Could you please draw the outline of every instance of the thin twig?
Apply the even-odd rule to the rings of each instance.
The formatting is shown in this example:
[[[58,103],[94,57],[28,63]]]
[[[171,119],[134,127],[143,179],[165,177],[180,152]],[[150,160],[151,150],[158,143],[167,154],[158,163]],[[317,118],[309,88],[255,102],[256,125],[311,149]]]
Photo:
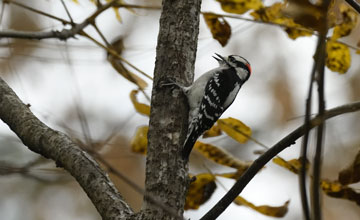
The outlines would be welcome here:
[[[110,44],[105,37],[98,27],[95,22],[91,25],[95,28],[96,31],[104,42],[107,47],[111,46],[110,45]]]
[[[310,128],[311,106],[312,94],[313,86],[313,82],[315,78],[315,75],[317,67],[316,66],[317,62],[314,62],[310,78],[310,82],[309,86],[308,95],[306,101],[305,113],[304,124],[306,132],[305,133],[302,142],[300,157],[301,167],[300,166],[299,178],[299,182],[300,194],[303,212],[304,219],[306,220],[310,220],[310,211],[308,202],[306,182],[306,165],[308,160],[307,157],[308,145]],[[318,51],[319,50],[320,40],[318,40],[318,43],[316,51]]]
[[[114,50],[109,48],[102,44],[98,41],[86,33],[87,32],[82,31],[80,34],[83,36],[87,37],[89,39],[99,46],[106,50],[110,55],[116,57],[116,58],[122,60],[122,61],[126,60],[124,59]],[[142,92],[146,99],[149,101],[151,100],[149,96],[146,93],[143,88],[141,88],[138,84],[138,89]],[[152,78],[144,72],[137,68],[131,64],[131,68],[132,67],[136,70],[142,74],[146,76],[152,80]],[[134,83],[136,82],[131,75],[128,75],[128,76]],[[126,62],[128,62],[127,60]]]
[[[14,1],[10,0],[12,1],[4,1],[4,3],[8,3],[13,4],[20,7],[24,8],[28,10],[36,13],[53,19],[61,22],[64,24],[70,24],[72,23],[68,21],[63,19],[47,13],[33,8],[24,4]]]
[[[141,5],[129,4],[118,3],[116,4],[112,7],[118,8],[122,8],[120,7],[126,8],[130,8],[145,9],[157,10],[161,10],[163,8],[160,6],[143,6]]]
[[[313,175],[311,187],[312,191],[311,198],[311,218],[314,220],[322,220],[322,215],[320,189],[321,172],[322,160],[322,156],[323,140],[325,128],[325,122],[318,126],[317,131],[317,139],[316,144],[315,155],[313,161]],[[324,80],[326,49],[326,38],[328,30],[327,16],[325,16],[324,16],[321,21],[323,25],[319,33],[319,47],[315,55],[317,70],[316,68],[317,74],[316,81],[318,85],[318,117],[322,118],[325,112],[325,103]],[[327,15],[330,0],[325,0],[322,6],[324,9],[326,15]]]
[[[107,52],[115,57],[128,65],[146,77],[151,80],[153,80],[153,78],[138,68],[122,57],[114,50],[107,47],[99,42],[95,39],[93,38],[89,35],[84,32],[81,33],[81,35],[86,37],[93,41],[96,44],[107,51]]]
[[[61,2],[70,20],[71,24],[74,24],[74,22],[70,13],[64,1],[65,0],[61,0]]]
[[[242,191],[246,186],[252,179],[263,167],[268,162],[279,153],[288,147],[294,144],[296,140],[302,136],[306,131],[305,125],[302,125],[289,134],[281,140],[252,163],[252,164],[245,172],[236,182],[234,185],[219,202],[202,217],[201,220],[212,220],[217,218],[232,202]],[[312,119],[309,124],[310,125],[309,130],[323,123],[324,121],[333,117],[347,113],[358,111],[360,110],[360,102],[353,103],[341,106],[325,111],[323,118],[318,116]]]
[[[109,8],[113,6],[116,2],[116,0],[113,0],[104,5],[97,10],[80,24],[73,23],[41,11],[30,7],[20,3],[14,1],[10,1],[10,3],[14,4],[32,11],[37,13],[54,19],[60,21],[64,24],[68,24],[72,25],[72,29],[65,29],[65,28],[61,31],[38,32],[30,32],[14,31],[10,31],[0,32],[0,38],[5,37],[19,38],[36,39],[41,40],[39,39],[52,38],[58,38],[61,40],[65,40],[78,34],[86,27],[90,24],[94,24],[96,17]]]

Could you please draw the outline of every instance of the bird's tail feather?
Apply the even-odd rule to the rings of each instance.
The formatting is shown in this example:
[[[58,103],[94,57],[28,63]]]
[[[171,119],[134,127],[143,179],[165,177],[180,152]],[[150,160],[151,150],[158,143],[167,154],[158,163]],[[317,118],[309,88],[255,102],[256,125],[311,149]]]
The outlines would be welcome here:
[[[189,156],[196,141],[196,137],[188,137],[185,142],[183,146],[182,155],[182,156],[184,160],[188,160],[189,158]]]

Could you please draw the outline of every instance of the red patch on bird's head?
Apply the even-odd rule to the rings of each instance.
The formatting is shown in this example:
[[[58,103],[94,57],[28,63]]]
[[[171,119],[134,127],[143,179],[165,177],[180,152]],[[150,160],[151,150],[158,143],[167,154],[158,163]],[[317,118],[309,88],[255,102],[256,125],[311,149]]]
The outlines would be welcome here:
[[[252,72],[250,64],[246,64],[247,68],[248,67],[250,75]]]

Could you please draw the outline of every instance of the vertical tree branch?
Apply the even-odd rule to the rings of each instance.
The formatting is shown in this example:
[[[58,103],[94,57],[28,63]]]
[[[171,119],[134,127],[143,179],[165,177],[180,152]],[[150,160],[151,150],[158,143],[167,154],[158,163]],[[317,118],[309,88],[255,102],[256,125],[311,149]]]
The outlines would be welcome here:
[[[301,153],[300,160],[301,164],[301,168],[299,174],[299,180],[300,194],[303,212],[304,219],[306,220],[310,220],[310,211],[309,207],[307,194],[306,179],[306,164],[308,160],[307,161],[308,142],[310,129],[310,124],[309,124],[311,112],[311,104],[312,96],[313,82],[315,77],[316,67],[316,63],[314,63],[310,79],[310,82],[308,94],[306,101],[306,106],[304,123],[305,129],[306,131],[302,140]]]
[[[318,126],[317,131],[317,139],[316,144],[315,155],[313,161],[313,168],[312,191],[312,203],[311,216],[313,220],[321,220],[322,218],[321,200],[320,183],[321,176],[322,158],[322,154],[323,140],[325,128],[325,121]],[[317,74],[316,81],[318,85],[318,95],[319,99],[318,108],[318,117],[323,118],[325,111],[325,95],[324,88],[325,74],[324,76],[325,68],[326,46],[326,38],[328,30],[327,19],[327,14],[330,1],[323,1],[324,12],[325,10],[325,15],[322,20],[323,25],[321,26],[322,28],[319,32],[319,47],[316,56],[317,70],[316,68]]]
[[[327,24],[327,14],[329,3],[331,1],[324,1],[322,7],[322,11],[324,15],[320,21],[321,22],[318,40],[314,58],[315,59],[311,75],[309,90],[306,105],[305,120],[304,124],[307,129],[304,135],[301,151],[301,169],[299,173],[299,178],[300,192],[303,210],[303,215],[306,220],[314,219],[321,220],[320,195],[319,187],[320,181],[320,177],[322,149],[324,126],[322,122],[317,129],[317,141],[314,160],[313,161],[313,171],[311,205],[312,207],[310,212],[307,195],[306,178],[306,168],[308,147],[309,131],[309,123],[311,112],[311,108],[313,83],[315,80],[318,84],[319,108],[318,113],[318,117],[322,118],[325,111],[324,90],[324,78],[325,58],[326,54],[325,50],[326,46]]]
[[[187,187],[189,182],[187,166],[181,157],[182,144],[185,138],[187,130],[188,111],[186,98],[180,90],[172,88],[159,86],[159,82],[169,77],[174,78],[181,84],[188,85],[193,79],[194,65],[196,54],[198,33],[199,31],[199,19],[201,0],[163,0],[163,8],[160,20],[160,27],[157,46],[157,54],[154,73],[154,79],[152,95],[150,123],[148,137],[148,149],[146,167],[145,199],[142,213],[146,214],[146,218],[151,219],[170,219],[174,218],[147,199],[147,195],[156,195],[168,206],[176,210],[180,216],[182,216]]]

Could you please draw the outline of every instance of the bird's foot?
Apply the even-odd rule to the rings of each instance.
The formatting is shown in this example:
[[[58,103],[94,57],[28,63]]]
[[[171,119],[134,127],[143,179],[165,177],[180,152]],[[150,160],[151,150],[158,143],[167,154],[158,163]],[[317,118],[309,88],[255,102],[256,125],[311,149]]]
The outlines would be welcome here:
[[[173,78],[169,78],[168,77],[164,78],[160,80],[159,79],[159,84],[158,84],[160,88],[168,87],[171,86],[175,86],[179,88],[182,88],[182,86],[177,83]]]

